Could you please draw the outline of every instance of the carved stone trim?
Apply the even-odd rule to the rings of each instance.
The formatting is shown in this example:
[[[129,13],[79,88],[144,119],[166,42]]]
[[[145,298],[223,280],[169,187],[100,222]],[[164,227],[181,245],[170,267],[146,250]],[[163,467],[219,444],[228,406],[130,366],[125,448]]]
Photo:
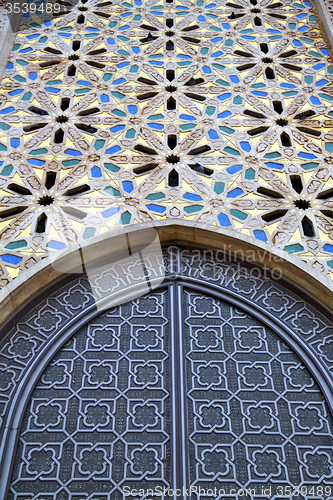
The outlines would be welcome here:
[[[250,236],[237,234],[232,230],[212,226],[191,221],[177,220],[162,220],[115,229],[110,233],[104,234],[78,245],[74,245],[60,253],[58,265],[54,266],[50,258],[43,259],[31,268],[25,271],[0,291],[0,316],[3,323],[13,315],[17,313],[17,309],[34,295],[40,293],[42,289],[61,277],[65,273],[71,273],[76,268],[81,267],[98,259],[124,251],[127,247],[126,235],[136,240],[138,246],[146,244],[146,235],[153,227],[157,232],[161,243],[167,243],[175,241],[191,244],[209,246],[215,249],[223,250],[239,256],[241,251],[244,258],[273,270],[277,263],[283,277],[291,281],[295,285],[314,297],[331,311],[332,307],[333,285],[330,279],[297,258],[258,240],[254,240]],[[80,261],[84,254],[84,262]]]
[[[333,48],[333,4],[332,0],[315,0],[315,5],[322,24],[325,30],[326,35],[330,43],[332,50]]]
[[[0,80],[1,82],[13,41],[15,40],[16,32],[19,26],[22,15],[22,13],[17,14],[15,13],[8,15],[6,10],[4,6],[6,2],[5,0],[0,0]],[[15,4],[22,4],[24,0],[15,0]]]

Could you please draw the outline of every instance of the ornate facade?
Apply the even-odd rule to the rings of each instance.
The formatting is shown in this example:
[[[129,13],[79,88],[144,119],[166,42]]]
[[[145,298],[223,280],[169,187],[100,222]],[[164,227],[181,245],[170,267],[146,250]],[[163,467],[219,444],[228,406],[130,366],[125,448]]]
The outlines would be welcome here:
[[[313,6],[308,0],[227,0],[30,0],[18,7],[24,12],[16,35],[10,35],[16,20],[7,12],[20,4],[0,2],[0,41],[3,45],[0,125],[0,500],[119,500],[126,497],[187,499],[190,487],[192,499],[296,498],[304,500],[333,499],[333,319],[331,301],[333,270],[333,88],[332,32],[329,0]],[[157,252],[147,245],[149,230],[161,237]],[[277,259],[282,273],[277,279],[265,259]],[[4,50],[13,37],[11,51]]]
[[[219,257],[212,251],[209,255],[181,247],[164,248],[161,264],[165,271],[164,285],[146,295],[101,312],[96,309],[94,287],[103,295],[116,296],[121,289],[121,267],[116,260],[101,277],[99,270],[87,277],[71,277],[69,283],[57,283],[19,313],[0,342],[0,376],[3,454],[0,458],[0,495],[9,500],[33,499],[62,500],[109,500],[156,496],[146,491],[166,492],[162,498],[189,498],[186,494],[173,495],[170,490],[192,487],[191,499],[200,499],[211,487],[217,491],[211,498],[286,498],[290,490],[296,499],[330,498],[333,491],[333,423],[331,412],[333,388],[333,319],[293,291],[282,281],[277,283],[263,275],[254,277],[250,268]],[[147,255],[147,276],[152,279],[155,271],[154,256]],[[133,256],[128,263],[134,277],[141,258]]]
[[[11,51],[3,77],[0,102],[1,196],[0,248],[2,286],[47,255],[123,225],[170,218],[182,218],[230,229],[292,254],[326,275],[333,275],[333,185],[332,170],[333,136],[332,93],[333,69],[328,46],[310,2],[251,0],[232,1],[186,0],[67,1],[58,3],[29,2]]]

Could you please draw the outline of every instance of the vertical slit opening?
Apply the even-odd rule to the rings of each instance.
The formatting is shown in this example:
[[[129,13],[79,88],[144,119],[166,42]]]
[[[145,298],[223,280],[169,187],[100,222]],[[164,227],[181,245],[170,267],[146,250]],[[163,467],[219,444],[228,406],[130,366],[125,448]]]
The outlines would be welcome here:
[[[60,107],[62,111],[64,111],[69,108],[70,103],[70,99],[68,98],[62,98],[61,100]]]
[[[167,70],[166,73],[166,77],[169,81],[173,81],[175,78],[175,71],[173,70]]]
[[[284,147],[291,147],[291,141],[289,135],[285,132],[283,132],[280,137],[281,137],[281,142]]]
[[[173,150],[174,149],[176,148],[177,144],[177,136],[175,135],[168,135],[168,141],[167,139],[168,145],[168,147]]]
[[[176,100],[172,97],[170,97],[167,101],[167,110],[175,110],[176,108]]]
[[[82,14],[78,17],[77,22],[79,24],[84,24],[85,20],[85,16]]]
[[[262,26],[262,22],[260,18],[257,16],[254,18],[254,25],[257,26]]]
[[[47,172],[46,175],[45,187],[49,190],[50,189],[54,186],[56,179],[56,173],[54,172]]]
[[[309,237],[314,237],[315,235],[313,225],[310,219],[306,217],[304,217],[302,221],[302,224],[304,236]]]
[[[173,41],[169,40],[166,43],[166,50],[169,51],[173,51],[174,49],[174,45]]]
[[[168,185],[171,187],[178,187],[179,185],[179,176],[177,172],[173,169],[170,173],[168,179]]]
[[[72,50],[74,51],[78,51],[80,47],[81,43],[80,41],[73,41],[72,46]]]
[[[276,113],[277,112],[278,114],[282,114],[283,111],[283,107],[281,101],[273,101],[273,107]]]
[[[72,77],[76,75],[76,69],[75,65],[72,65],[68,68],[67,75],[68,76]]]
[[[36,227],[36,233],[45,233],[47,220],[47,216],[43,213],[39,218],[38,216]]]
[[[291,176],[291,183],[294,190],[299,194],[303,191],[303,185],[301,177],[298,175],[293,175],[295,176]]]
[[[54,137],[54,143],[59,143],[57,144],[63,143],[64,135],[64,131],[61,129],[59,129],[55,132]]]
[[[268,66],[265,70],[265,74],[267,79],[275,79],[275,75],[273,69],[269,67]]]

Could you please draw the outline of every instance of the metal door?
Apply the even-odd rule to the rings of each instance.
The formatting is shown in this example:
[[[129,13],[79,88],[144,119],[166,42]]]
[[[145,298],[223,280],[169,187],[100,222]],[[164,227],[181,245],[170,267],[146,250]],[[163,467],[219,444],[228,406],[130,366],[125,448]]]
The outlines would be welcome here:
[[[27,405],[20,433],[9,496],[9,500],[105,500],[144,497],[208,498],[281,496],[288,497],[293,491],[296,498],[331,497],[333,490],[333,421],[323,394],[300,357],[265,323],[221,297],[189,287],[176,280],[166,287],[94,317],[81,327],[59,351],[41,376]]]

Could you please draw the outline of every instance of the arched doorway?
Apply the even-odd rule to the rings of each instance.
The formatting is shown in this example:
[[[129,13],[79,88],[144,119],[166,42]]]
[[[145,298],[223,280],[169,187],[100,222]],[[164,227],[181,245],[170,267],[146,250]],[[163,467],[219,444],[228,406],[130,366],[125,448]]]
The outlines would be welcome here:
[[[163,285],[147,294],[101,313],[94,307],[86,276],[78,278],[57,288],[23,316],[1,354],[14,354],[18,363],[25,364],[29,349],[36,353],[36,363],[9,406],[19,431],[12,442],[17,446],[15,454],[7,447],[13,463],[8,499],[31,498],[53,500],[92,499],[105,500],[139,496],[142,489],[148,497],[177,488],[185,498],[191,486],[193,498],[209,497],[244,496],[239,490],[246,487],[249,497],[290,496],[290,487],[295,497],[331,496],[333,466],[333,422],[329,406],[332,390],[328,367],[331,357],[332,323],[318,310],[284,285],[265,276],[251,273],[251,268],[227,260],[218,260],[212,251],[207,259],[198,249],[165,248],[167,276]],[[176,253],[183,256],[176,274],[170,263]],[[38,338],[48,339],[43,354],[38,354]],[[9,389],[11,371],[7,370],[6,380]]]

